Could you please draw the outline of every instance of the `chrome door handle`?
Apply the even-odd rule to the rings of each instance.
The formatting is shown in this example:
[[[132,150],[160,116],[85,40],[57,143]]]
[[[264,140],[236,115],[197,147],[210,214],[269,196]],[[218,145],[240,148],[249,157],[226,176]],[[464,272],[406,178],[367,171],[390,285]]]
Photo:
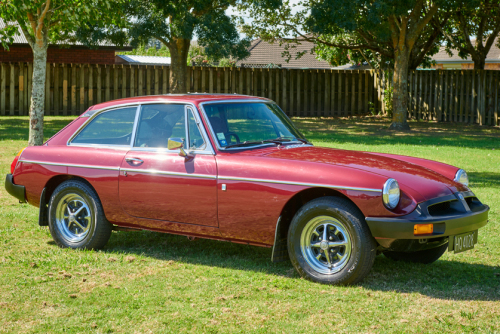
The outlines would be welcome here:
[[[133,165],[139,165],[143,163],[144,161],[138,158],[125,158],[125,160],[129,163]]]

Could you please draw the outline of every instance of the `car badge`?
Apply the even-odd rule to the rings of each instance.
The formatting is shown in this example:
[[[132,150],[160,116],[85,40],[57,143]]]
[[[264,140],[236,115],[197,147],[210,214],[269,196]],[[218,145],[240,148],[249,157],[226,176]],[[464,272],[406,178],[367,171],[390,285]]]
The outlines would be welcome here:
[[[464,197],[462,193],[460,193],[459,192],[458,197],[460,200],[464,200]]]

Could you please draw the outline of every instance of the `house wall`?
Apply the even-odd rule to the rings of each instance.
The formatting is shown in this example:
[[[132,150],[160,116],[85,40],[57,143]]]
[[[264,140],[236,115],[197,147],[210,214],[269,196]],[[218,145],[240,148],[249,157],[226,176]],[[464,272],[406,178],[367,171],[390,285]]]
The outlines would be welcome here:
[[[79,49],[73,48],[67,49],[63,49],[56,47],[49,47],[47,57],[47,63],[67,63],[90,64],[115,64],[115,50],[105,50],[99,49],[95,50],[91,49]],[[0,48],[0,62],[26,62],[33,63],[33,54],[31,49],[29,46],[25,47],[19,47],[11,46],[10,51]]]

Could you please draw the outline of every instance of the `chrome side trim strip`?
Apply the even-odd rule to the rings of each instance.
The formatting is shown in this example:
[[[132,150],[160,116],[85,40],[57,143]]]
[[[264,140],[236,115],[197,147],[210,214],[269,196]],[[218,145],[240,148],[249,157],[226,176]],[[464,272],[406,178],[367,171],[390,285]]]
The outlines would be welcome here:
[[[264,179],[247,178],[235,177],[229,177],[219,176],[218,179],[221,180],[244,181],[250,182],[269,183],[279,184],[292,185],[300,186],[315,187],[322,187],[335,189],[352,190],[362,191],[377,192],[382,192],[382,189],[365,188],[353,187],[339,186],[324,184],[319,184],[307,183],[287,181],[283,181]]]
[[[165,175],[178,176],[189,177],[200,178],[213,179],[217,179],[217,175],[199,174],[189,173],[173,172],[163,171],[152,169],[135,169],[121,168],[120,171],[129,172],[143,173],[150,174]]]
[[[96,169],[111,170],[115,170],[117,171],[121,168],[117,167],[100,166],[94,165],[87,165],[60,163],[56,163],[40,161],[26,160],[18,160],[21,162],[37,164],[42,165],[50,165],[55,166],[72,167],[83,168]]]

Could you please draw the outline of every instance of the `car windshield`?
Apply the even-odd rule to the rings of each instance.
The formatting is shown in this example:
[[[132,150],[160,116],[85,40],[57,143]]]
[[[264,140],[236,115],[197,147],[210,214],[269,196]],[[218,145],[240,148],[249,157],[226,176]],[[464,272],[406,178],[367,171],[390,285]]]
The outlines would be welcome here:
[[[298,131],[290,120],[277,105],[270,103],[255,102],[257,103],[221,103],[204,105],[204,108],[215,136],[220,146],[224,148],[237,147],[245,147],[263,144],[273,143],[279,145],[285,142],[298,142],[308,143],[302,134]]]

